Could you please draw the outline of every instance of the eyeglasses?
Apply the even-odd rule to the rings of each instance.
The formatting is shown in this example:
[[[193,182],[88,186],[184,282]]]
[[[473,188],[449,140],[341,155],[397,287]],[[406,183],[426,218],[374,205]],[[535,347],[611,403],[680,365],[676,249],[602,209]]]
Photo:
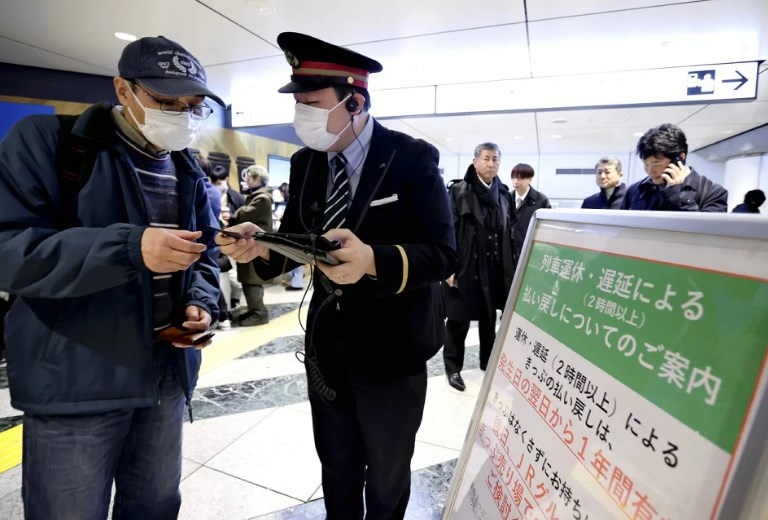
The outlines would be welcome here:
[[[160,106],[161,112],[171,115],[181,115],[182,113],[189,112],[192,118],[202,120],[206,119],[213,113],[213,109],[205,103],[193,106],[189,106],[178,100],[163,99],[157,98],[136,82],[130,82],[140,89],[151,99]]]

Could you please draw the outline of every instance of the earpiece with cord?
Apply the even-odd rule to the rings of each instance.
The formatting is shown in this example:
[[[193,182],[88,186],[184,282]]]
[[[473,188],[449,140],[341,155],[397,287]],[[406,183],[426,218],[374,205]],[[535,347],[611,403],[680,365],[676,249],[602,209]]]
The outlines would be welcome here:
[[[336,392],[328,386],[317,364],[314,353],[315,349],[313,334],[309,334],[307,351],[297,351],[295,355],[298,361],[305,365],[309,384],[316,390],[321,397],[330,402],[336,400]],[[310,167],[314,153],[308,162],[307,168],[302,181],[302,186],[299,196],[299,219],[305,231],[314,234],[319,228],[311,229],[306,223],[303,216],[303,197],[306,186],[306,181],[310,173]],[[335,293],[325,277],[321,277],[321,282],[329,295],[321,303],[313,317],[312,324],[313,325],[321,311],[336,298]],[[350,114],[350,119],[352,122],[360,105],[354,97],[356,91],[352,89],[351,95],[345,104],[345,108]],[[365,160],[365,150],[352,124],[352,131],[356,141],[360,147],[362,156],[359,164],[352,169],[355,174]],[[319,212],[319,204],[315,202],[309,207],[312,212]],[[314,267],[311,271],[309,287],[313,286],[314,272]],[[299,312],[299,323],[303,331],[308,334],[307,329],[301,322],[301,316]],[[302,299],[301,306],[307,294],[308,288]],[[307,327],[313,329],[315,327]]]
[[[312,319],[312,327],[305,327],[301,320],[301,312],[298,313],[299,324],[301,328],[308,337],[308,345],[305,349],[305,351],[297,350],[295,354],[296,359],[306,367],[308,382],[322,398],[329,402],[336,400],[336,394],[335,390],[328,386],[317,364],[316,357],[314,353],[316,349],[314,343],[314,334],[308,332],[308,328],[314,330],[314,324],[321,311],[336,298],[335,292],[331,290],[327,280],[323,278],[321,281],[328,294],[319,306]],[[307,288],[305,291],[300,304],[300,308],[302,307],[310,287],[313,287],[314,273],[314,268],[310,270],[310,280]],[[317,236],[312,234],[313,239]],[[313,250],[316,250],[314,243]]]
[[[350,113],[350,117],[353,118],[355,114],[353,113],[359,108],[359,104],[355,97],[357,92],[353,87],[350,92],[350,96],[345,105],[346,110]]]

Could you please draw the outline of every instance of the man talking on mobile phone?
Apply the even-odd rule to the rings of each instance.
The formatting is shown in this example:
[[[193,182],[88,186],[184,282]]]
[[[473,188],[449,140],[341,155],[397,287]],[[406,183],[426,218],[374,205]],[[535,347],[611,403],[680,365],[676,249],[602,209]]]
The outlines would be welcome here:
[[[686,136],[680,128],[671,124],[664,124],[648,130],[639,140],[636,151],[642,161],[648,177],[628,187],[619,209],[673,211],[727,212],[727,190],[697,172],[686,164],[688,149]]]
[[[385,128],[369,116],[368,76],[383,69],[376,60],[300,33],[281,33],[277,41],[292,68],[291,81],[278,91],[292,95],[296,99],[294,126],[299,137],[307,146],[291,157],[290,194],[279,231],[290,233],[317,233],[342,246],[330,253],[342,263],[332,266],[318,262],[314,277],[314,291],[308,314],[305,358],[316,448],[321,462],[324,498],[328,519],[396,519],[404,516],[410,493],[410,463],[425,403],[427,384],[426,362],[445,343],[444,315],[439,283],[455,272],[456,258],[453,221],[444,182],[438,170],[438,150],[425,142]],[[222,250],[240,262],[252,262],[261,278],[270,278],[298,266],[253,240],[235,240],[218,235]],[[251,235],[257,226],[243,223],[232,229]]]

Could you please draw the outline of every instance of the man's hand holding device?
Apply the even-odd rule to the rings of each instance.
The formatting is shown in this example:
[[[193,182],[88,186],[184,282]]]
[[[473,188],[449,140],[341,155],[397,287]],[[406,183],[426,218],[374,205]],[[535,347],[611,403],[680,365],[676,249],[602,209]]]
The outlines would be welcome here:
[[[328,278],[338,284],[352,284],[357,282],[365,275],[376,277],[376,269],[374,256],[372,248],[363,242],[351,231],[347,229],[331,229],[323,236],[330,241],[335,241],[340,244],[340,248],[329,253],[342,263],[332,266],[318,261],[317,266]]]
[[[665,173],[662,174],[662,178],[666,183],[667,186],[674,186],[682,183],[690,172],[690,169],[682,163],[680,156],[675,156],[671,161],[669,165],[665,170]]]
[[[186,348],[193,347],[201,349],[207,346],[211,343],[211,339],[214,335],[214,332],[209,330],[205,331],[193,330],[171,326],[157,333],[157,339],[171,343],[174,347],[181,348]]]
[[[204,348],[211,344],[211,339],[214,335],[213,331],[209,330],[211,319],[210,315],[203,309],[194,305],[190,305],[185,309],[186,319],[179,327],[175,326],[171,326],[164,329],[157,334],[156,338],[160,340],[170,342],[174,347],[181,348],[186,348],[193,347],[199,349]]]
[[[223,230],[219,230],[211,227],[210,229],[216,231],[215,241],[220,247],[221,252],[231,257],[240,263],[247,263],[258,257],[269,260],[269,249],[252,238],[257,233],[264,231],[254,224],[249,222],[244,222]]]
[[[268,233],[251,223],[242,223],[227,229],[221,230],[212,227],[208,229],[217,233],[215,240],[222,252],[232,257],[239,263],[247,263],[258,257],[269,260],[270,255],[269,251],[273,249],[277,252],[301,264],[308,263],[313,265],[317,263],[336,264],[344,259],[333,256],[332,252],[341,248],[341,242],[329,240],[324,236],[319,236],[311,234]]]

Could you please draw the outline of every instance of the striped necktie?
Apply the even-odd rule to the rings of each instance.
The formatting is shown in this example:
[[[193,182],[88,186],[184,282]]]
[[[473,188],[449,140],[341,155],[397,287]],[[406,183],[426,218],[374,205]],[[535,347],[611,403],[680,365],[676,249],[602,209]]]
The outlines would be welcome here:
[[[350,193],[349,179],[345,168],[347,161],[343,154],[339,153],[332,159],[332,178],[333,186],[327,200],[324,216],[325,223],[323,227],[324,232],[330,229],[342,227],[345,223],[347,212],[347,204]]]

